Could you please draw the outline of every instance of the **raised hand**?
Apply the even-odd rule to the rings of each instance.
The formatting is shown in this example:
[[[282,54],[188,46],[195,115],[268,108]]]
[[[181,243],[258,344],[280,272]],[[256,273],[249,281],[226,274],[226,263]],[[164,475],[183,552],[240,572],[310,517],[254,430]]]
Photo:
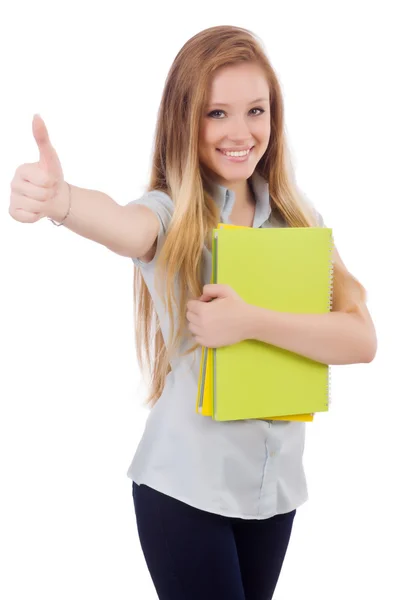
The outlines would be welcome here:
[[[32,126],[33,133],[39,150],[39,161],[34,163],[24,163],[17,168],[11,184],[11,191],[9,213],[15,220],[24,223],[34,223],[47,216],[60,221],[66,214],[68,208],[69,198],[68,184],[65,182],[61,164],[58,156],[50,141],[46,126],[42,118],[38,115],[34,115]]]

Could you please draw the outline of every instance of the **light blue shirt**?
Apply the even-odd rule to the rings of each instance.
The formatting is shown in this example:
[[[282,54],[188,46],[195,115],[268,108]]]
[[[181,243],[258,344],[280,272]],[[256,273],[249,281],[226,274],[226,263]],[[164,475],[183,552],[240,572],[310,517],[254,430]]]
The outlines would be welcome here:
[[[303,504],[308,498],[307,485],[302,461],[305,441],[305,422],[253,420],[219,422],[196,413],[196,400],[201,353],[200,347],[195,353],[171,361],[172,370],[167,376],[163,393],[149,413],[143,435],[127,473],[128,477],[138,484],[144,484],[197,508],[222,515],[247,519],[262,519],[289,512]],[[157,244],[156,255],[150,263],[144,263],[138,259],[132,259],[136,267],[140,269],[154,302],[165,342],[168,346],[170,326],[169,318],[154,287],[154,270],[173,212],[173,204],[167,193],[152,191],[132,203],[143,204],[152,209],[157,216],[161,225]],[[271,208],[268,183],[255,171],[249,181],[256,201],[253,227],[259,228],[288,226]],[[235,199],[234,192],[213,183],[212,195],[220,209],[221,221],[228,223]],[[204,283],[210,283],[212,264],[211,251],[203,247],[203,269]],[[186,336],[180,348],[184,350],[191,346],[193,340]],[[315,210],[319,226],[325,226],[321,217]]]

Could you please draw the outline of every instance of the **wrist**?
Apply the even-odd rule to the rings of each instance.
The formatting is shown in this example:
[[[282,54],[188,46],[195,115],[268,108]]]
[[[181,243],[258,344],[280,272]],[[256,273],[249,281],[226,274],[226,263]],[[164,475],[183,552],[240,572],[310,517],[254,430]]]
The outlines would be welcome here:
[[[242,339],[255,339],[255,335],[257,328],[258,314],[258,310],[262,310],[260,308],[252,304],[246,303],[244,309],[243,313],[242,328]]]
[[[67,182],[63,181],[58,192],[54,197],[49,203],[47,213],[47,217],[59,223],[61,223],[69,213],[71,196],[71,188]]]

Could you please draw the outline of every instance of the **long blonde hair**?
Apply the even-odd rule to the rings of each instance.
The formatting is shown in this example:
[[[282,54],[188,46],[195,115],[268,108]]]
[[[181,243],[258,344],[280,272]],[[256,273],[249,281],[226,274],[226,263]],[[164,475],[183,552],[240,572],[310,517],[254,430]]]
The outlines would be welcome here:
[[[217,26],[202,31],[187,41],[175,58],[166,81],[158,114],[150,182],[146,191],[159,190],[168,194],[173,201],[174,211],[156,266],[156,280],[165,282],[165,293],[162,297],[170,317],[170,344],[165,345],[153,302],[139,269],[134,270],[134,294],[137,356],[141,369],[148,368],[150,377],[149,395],[146,402],[152,406],[161,395],[170,366],[171,355],[179,347],[186,325],[186,303],[189,297],[198,297],[202,294],[201,265],[203,244],[208,246],[211,232],[220,220],[219,210],[209,193],[205,181],[205,173],[199,162],[198,148],[201,119],[212,77],[218,69],[243,62],[257,63],[262,68],[270,89],[271,132],[268,148],[255,169],[268,181],[272,211],[279,214],[290,227],[308,227],[317,225],[315,214],[309,207],[295,182],[284,130],[284,105],[280,86],[275,73],[257,37],[248,30],[231,26]],[[348,311],[367,298],[365,289],[334,255],[333,307],[337,298],[338,306]],[[174,306],[177,306],[177,321],[179,325],[175,332]],[[175,281],[179,282],[179,298],[175,297]],[[197,348],[197,344],[191,348],[190,352]]]

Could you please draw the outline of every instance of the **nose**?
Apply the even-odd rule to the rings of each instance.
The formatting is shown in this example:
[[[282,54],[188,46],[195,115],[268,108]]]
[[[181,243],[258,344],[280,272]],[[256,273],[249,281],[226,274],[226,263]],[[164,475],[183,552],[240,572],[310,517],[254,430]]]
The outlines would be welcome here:
[[[235,143],[240,143],[243,145],[249,142],[252,138],[250,128],[246,118],[243,116],[241,117],[236,117],[229,120],[228,137]]]

